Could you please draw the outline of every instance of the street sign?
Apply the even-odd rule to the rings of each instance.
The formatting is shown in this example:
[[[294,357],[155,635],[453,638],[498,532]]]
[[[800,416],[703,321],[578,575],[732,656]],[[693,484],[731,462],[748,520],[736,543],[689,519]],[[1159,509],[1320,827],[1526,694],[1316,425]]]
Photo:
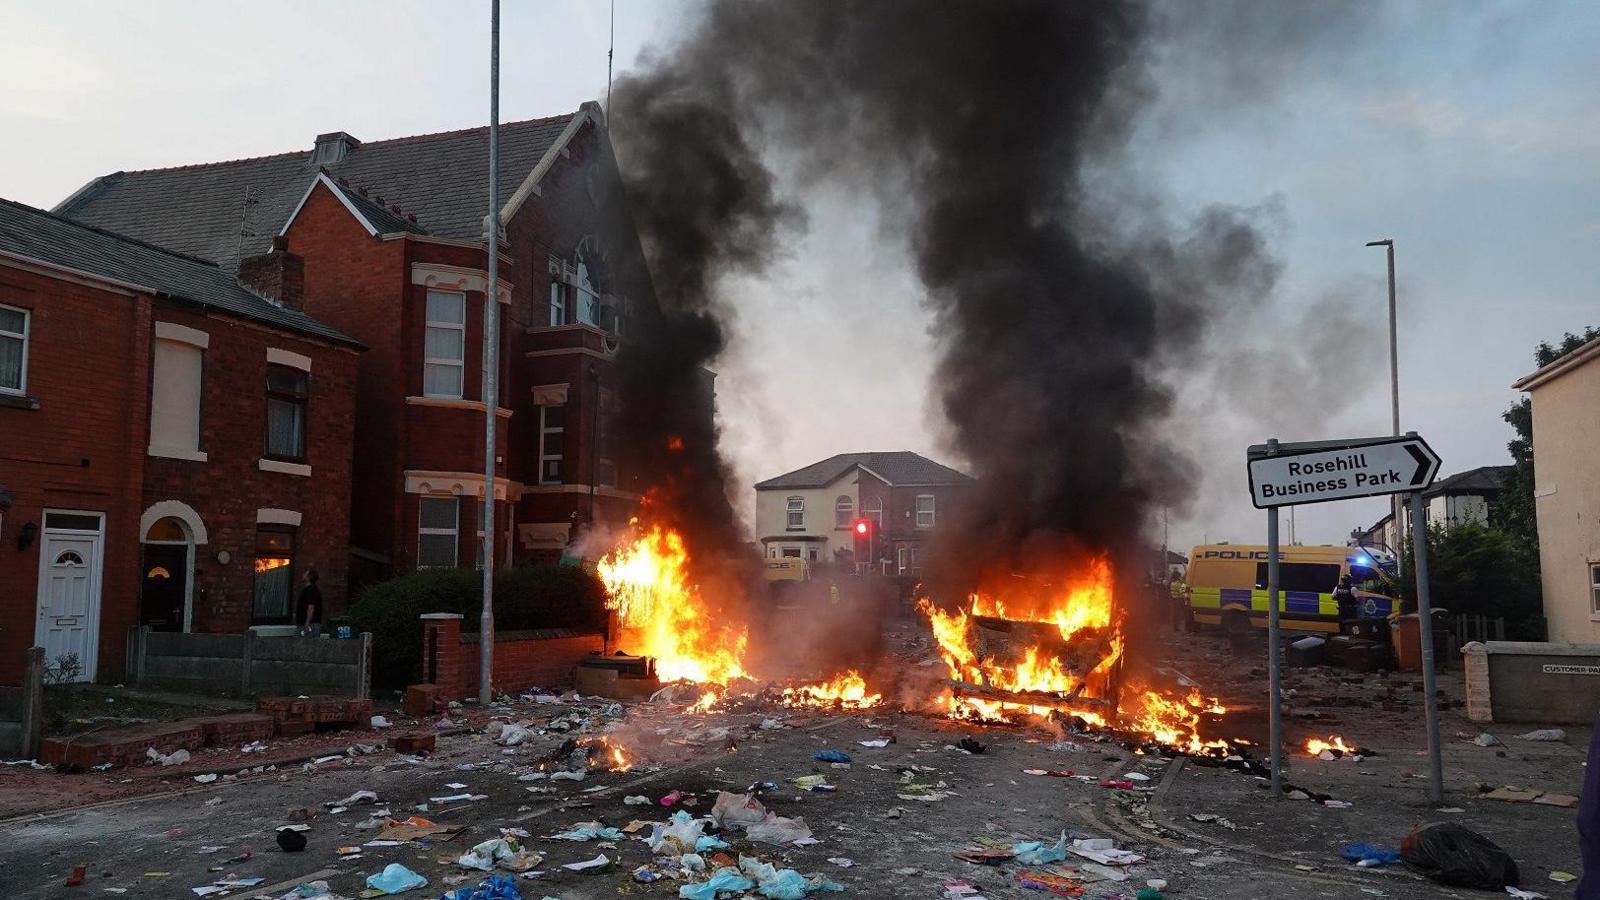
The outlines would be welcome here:
[[[1409,436],[1301,443],[1279,443],[1274,454],[1267,444],[1250,447],[1248,467],[1253,504],[1259,509],[1419,491],[1431,485],[1442,462],[1421,437]]]

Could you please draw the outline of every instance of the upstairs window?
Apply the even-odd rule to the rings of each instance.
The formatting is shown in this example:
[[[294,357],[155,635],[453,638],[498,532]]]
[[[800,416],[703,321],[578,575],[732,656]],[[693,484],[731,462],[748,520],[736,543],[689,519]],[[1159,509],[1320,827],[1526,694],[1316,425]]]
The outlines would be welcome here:
[[[920,528],[933,528],[935,523],[935,495],[918,495],[915,499],[915,527]]]
[[[1589,563],[1590,574],[1591,594],[1591,615],[1600,615],[1600,563]]]
[[[840,529],[849,529],[853,518],[854,507],[852,498],[846,495],[840,495],[836,498],[835,511],[835,528]]]
[[[305,455],[306,406],[309,392],[309,374],[301,370],[282,365],[268,364],[266,382],[267,401],[265,456],[271,459],[294,462],[303,462]]]
[[[577,320],[596,327],[600,327],[600,299],[599,294],[591,279],[587,263],[580,257],[577,264],[577,276],[573,285],[574,303]]]
[[[549,313],[549,326],[559,326],[567,324],[567,309],[565,285],[558,281],[552,281],[550,288]]]
[[[454,568],[458,563],[459,513],[459,498],[453,496],[447,497],[422,496],[419,500],[419,531],[417,564],[419,568],[432,567]]]
[[[883,503],[881,497],[869,497],[863,505],[863,516],[871,521],[875,530],[881,530],[883,522]]]
[[[152,455],[186,459],[205,460],[200,448],[200,418],[202,394],[203,349],[193,344],[175,340],[156,339],[154,346],[149,450]]]
[[[786,505],[786,530],[795,531],[804,530],[804,498],[799,496],[792,496],[787,498]]]
[[[462,293],[429,290],[427,294],[424,372],[424,395],[428,397],[459,399],[463,398],[466,296]]]
[[[561,484],[564,480],[564,420],[565,406],[541,406],[539,484]]]
[[[0,305],[0,393],[22,394],[26,387],[26,369],[30,315],[27,310]]]

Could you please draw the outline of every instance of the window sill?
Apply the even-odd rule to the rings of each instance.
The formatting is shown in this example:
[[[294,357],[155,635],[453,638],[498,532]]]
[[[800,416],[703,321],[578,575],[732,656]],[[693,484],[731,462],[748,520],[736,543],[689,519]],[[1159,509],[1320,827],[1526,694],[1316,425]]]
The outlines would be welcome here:
[[[154,457],[177,459],[190,461],[205,462],[209,459],[206,452],[179,448],[167,448],[151,446],[148,449],[148,455]]]
[[[263,458],[258,461],[258,467],[261,471],[274,472],[304,477],[309,477],[313,471],[308,464],[298,463]]]
[[[0,392],[0,407],[14,408],[28,410],[37,410],[41,407],[38,399],[24,394],[18,394],[7,392]]]
[[[481,413],[486,411],[487,407],[484,402],[459,398],[420,396],[413,395],[405,397],[405,401],[408,405],[471,410]],[[497,407],[497,417],[508,419],[514,414],[511,409],[503,407]]]

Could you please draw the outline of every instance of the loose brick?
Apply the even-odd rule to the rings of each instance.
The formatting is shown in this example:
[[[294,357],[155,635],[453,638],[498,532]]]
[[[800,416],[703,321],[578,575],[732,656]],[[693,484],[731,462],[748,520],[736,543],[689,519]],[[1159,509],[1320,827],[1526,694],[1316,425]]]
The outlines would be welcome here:
[[[391,746],[394,751],[407,754],[430,753],[434,751],[436,744],[436,735],[430,734],[418,734],[398,735],[392,738]]]

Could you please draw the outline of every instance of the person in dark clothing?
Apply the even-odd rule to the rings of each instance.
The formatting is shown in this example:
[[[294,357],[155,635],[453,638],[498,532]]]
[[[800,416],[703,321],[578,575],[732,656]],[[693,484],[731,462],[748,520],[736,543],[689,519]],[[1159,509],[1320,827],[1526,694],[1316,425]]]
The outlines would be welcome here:
[[[304,577],[305,584],[298,596],[295,621],[304,636],[320,636],[323,620],[323,597],[317,584],[319,575],[314,568],[308,568]]]
[[[1575,895],[1575,900],[1600,900],[1600,716],[1597,716],[1591,738],[1577,818],[1579,845],[1582,861],[1582,871]]]
[[[1358,609],[1350,577],[1347,573],[1341,577],[1331,596],[1337,604],[1339,620],[1344,621],[1358,618]]]

